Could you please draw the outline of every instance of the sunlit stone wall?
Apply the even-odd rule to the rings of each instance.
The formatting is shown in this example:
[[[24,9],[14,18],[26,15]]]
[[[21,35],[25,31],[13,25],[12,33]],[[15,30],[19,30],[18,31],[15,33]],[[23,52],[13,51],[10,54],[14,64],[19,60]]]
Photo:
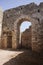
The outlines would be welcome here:
[[[12,35],[12,47],[13,49],[17,49],[19,45],[19,37],[20,33],[19,29],[20,31],[20,26],[23,22],[24,21],[31,21],[32,25],[32,41],[31,43],[32,47],[33,52],[34,51],[41,52],[39,51],[43,50],[43,3],[41,3],[38,5],[34,3],[30,3],[30,4],[25,5],[14,8],[7,10],[2,13],[4,13],[3,17],[2,30],[2,43],[3,41],[2,45],[4,45],[4,48],[8,48],[8,46],[6,45],[8,45],[7,41],[9,41],[8,36],[9,35],[9,36]],[[11,34],[9,34],[7,33],[11,32]],[[1,15],[1,17],[2,17],[2,16]]]
[[[1,36],[2,30],[2,26],[3,14],[2,8],[0,8],[0,47],[1,45]]]

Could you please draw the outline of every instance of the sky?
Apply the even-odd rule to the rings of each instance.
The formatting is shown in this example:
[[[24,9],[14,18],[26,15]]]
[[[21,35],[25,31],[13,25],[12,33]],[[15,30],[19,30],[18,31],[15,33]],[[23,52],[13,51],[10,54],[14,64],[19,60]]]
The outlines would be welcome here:
[[[21,24],[20,28],[20,32],[22,32],[26,30],[26,29],[30,27],[28,26],[31,26],[31,22],[25,21]],[[25,27],[25,28],[24,29],[24,27]]]
[[[7,9],[14,8],[19,6],[28,4],[33,2],[37,4],[38,6],[40,2],[43,2],[43,0],[0,0],[0,7],[1,7],[3,11]],[[30,24],[27,23],[27,26],[26,23],[23,23],[21,29],[22,32],[24,29],[25,28],[28,26],[28,28]]]
[[[11,8],[17,7],[21,5],[30,4],[28,3],[35,2],[36,4],[40,4],[38,3],[43,2],[43,0],[0,0],[0,8],[1,6],[3,10],[5,10]]]

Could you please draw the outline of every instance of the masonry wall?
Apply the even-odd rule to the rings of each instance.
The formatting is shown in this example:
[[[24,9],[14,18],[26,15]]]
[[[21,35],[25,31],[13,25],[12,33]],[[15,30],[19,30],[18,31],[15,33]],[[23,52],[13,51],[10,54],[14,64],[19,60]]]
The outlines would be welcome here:
[[[3,37],[6,35],[7,38],[7,32],[10,31],[11,31],[12,35],[12,47],[13,49],[17,49],[19,46],[19,31],[20,33],[19,29],[22,22],[28,20],[26,21],[31,21],[32,25],[32,50],[35,51],[39,51],[43,50],[43,41],[42,43],[43,37],[43,3],[39,3],[41,4],[37,6],[36,4],[32,3],[30,4],[21,6],[14,8],[4,11],[3,21],[2,26],[2,39],[3,41]],[[4,41],[2,44],[2,46],[4,42],[5,43]],[[6,39],[5,41],[7,41]],[[3,35],[3,33],[4,33],[4,34]],[[7,45],[7,42],[6,43]],[[6,47],[7,49],[7,46]]]
[[[21,44],[23,48],[29,48],[27,49],[32,48],[32,44],[31,46],[32,42],[31,44],[32,40],[32,37],[31,26],[30,27],[23,32],[22,31],[21,38]]]
[[[1,8],[0,9],[0,49],[1,47],[1,38],[2,28],[2,24],[3,16],[3,12]]]

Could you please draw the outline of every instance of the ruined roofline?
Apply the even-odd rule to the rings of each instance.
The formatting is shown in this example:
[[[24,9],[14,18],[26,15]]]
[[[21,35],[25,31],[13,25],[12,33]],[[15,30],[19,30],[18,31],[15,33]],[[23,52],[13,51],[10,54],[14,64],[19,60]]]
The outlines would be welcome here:
[[[29,32],[29,28],[26,29],[22,32],[20,33]]]
[[[27,6],[31,6],[29,5],[33,6],[38,7],[42,5],[43,5],[43,2],[39,2],[41,3],[38,5],[36,3],[32,2],[32,3],[24,5],[23,5],[13,8],[8,9],[4,11],[4,12],[15,9],[21,8]]]
[[[33,5],[37,6],[37,3],[36,5],[33,1],[32,3],[23,5],[16,7],[5,10],[4,12],[14,9],[15,9],[27,6]]]

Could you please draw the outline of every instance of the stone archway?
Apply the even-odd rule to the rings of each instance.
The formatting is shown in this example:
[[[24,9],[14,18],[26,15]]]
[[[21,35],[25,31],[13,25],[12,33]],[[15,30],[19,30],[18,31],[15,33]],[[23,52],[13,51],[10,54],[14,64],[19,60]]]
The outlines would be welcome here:
[[[20,26],[23,21],[31,21],[32,25],[32,38],[31,45],[32,49],[36,49],[32,46],[34,45],[36,47],[35,43],[36,44],[37,43],[35,38],[37,37],[34,35],[38,35],[36,34],[37,32],[36,31],[35,28],[35,22],[37,21],[29,16],[22,16],[16,20],[14,24],[14,32],[15,36],[14,34],[13,39],[15,41],[12,41],[16,44],[13,44],[13,48],[17,49],[19,46],[19,38],[20,30]],[[36,33],[33,33],[35,32],[36,32]]]
[[[2,36],[1,36],[2,38],[1,38],[3,43],[1,45],[3,45],[3,43],[5,43],[4,47],[7,48],[7,42],[6,41],[7,41],[7,36],[6,35],[4,36],[3,32],[5,32],[6,31],[7,32],[7,30],[8,30],[12,32],[12,47],[13,49],[17,49],[19,47],[19,27],[20,27],[20,25],[23,21],[31,21],[32,24],[32,49],[33,51],[38,51],[39,52],[40,50],[43,50],[43,43],[42,43],[42,40],[43,40],[43,27],[42,26],[43,25],[42,22],[43,22],[43,13],[42,12],[43,12],[43,7],[42,6],[43,6],[43,3],[40,3],[39,5],[37,5],[35,3],[30,3],[31,4],[23,5],[23,6],[19,6],[20,7],[12,8],[12,9],[10,9],[3,12],[5,14],[3,15],[3,22],[2,22]],[[3,40],[5,41],[3,42]],[[41,27],[42,27],[42,30]],[[6,29],[8,29],[6,30]],[[1,46],[2,47],[2,46]],[[6,46],[6,47],[5,46]]]

